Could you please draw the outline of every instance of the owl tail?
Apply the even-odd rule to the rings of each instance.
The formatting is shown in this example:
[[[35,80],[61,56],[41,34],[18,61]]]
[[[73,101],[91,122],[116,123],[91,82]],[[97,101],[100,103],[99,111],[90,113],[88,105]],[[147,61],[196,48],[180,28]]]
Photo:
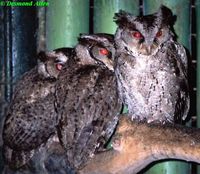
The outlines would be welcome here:
[[[28,151],[16,151],[12,149],[7,146],[4,146],[3,149],[3,155],[5,163],[10,167],[10,168],[15,169],[19,168],[26,164],[33,156],[34,154],[34,150]]]

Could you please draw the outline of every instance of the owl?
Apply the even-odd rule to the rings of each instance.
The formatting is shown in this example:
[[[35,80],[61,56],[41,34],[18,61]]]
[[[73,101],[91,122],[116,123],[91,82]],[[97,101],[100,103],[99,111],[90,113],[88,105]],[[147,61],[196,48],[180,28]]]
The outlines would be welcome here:
[[[38,65],[23,75],[23,76],[16,85],[12,99],[9,106],[7,114],[5,120],[3,130],[3,138],[4,156],[6,163],[13,168],[18,168],[25,164],[33,155],[35,150],[41,145],[45,143],[54,133],[58,122],[57,115],[54,108],[54,101],[55,83],[59,73],[63,66],[69,58],[71,54],[72,50],[71,48],[61,48],[56,50],[48,52],[40,52],[38,55]]]
[[[67,159],[70,166],[75,169],[84,166],[85,162],[89,159],[106,144],[113,133],[118,120],[118,113],[121,107],[120,101],[118,96],[116,79],[113,68],[113,63],[115,51],[113,44],[113,36],[106,34],[98,34],[86,35],[87,34],[79,36],[78,43],[75,47],[75,56],[69,60],[62,69],[56,84],[56,109],[60,120],[58,126],[58,135],[63,146],[66,151]]]
[[[114,19],[118,27],[115,36],[116,51],[115,62],[115,73],[117,77],[117,81],[120,99],[127,105],[132,119],[136,119],[149,122],[168,123],[181,123],[187,116],[189,108],[189,97],[187,75],[187,56],[184,47],[175,41],[172,29],[173,13],[166,7],[162,5],[156,13],[144,16],[134,16],[131,14],[121,11],[115,14]]]

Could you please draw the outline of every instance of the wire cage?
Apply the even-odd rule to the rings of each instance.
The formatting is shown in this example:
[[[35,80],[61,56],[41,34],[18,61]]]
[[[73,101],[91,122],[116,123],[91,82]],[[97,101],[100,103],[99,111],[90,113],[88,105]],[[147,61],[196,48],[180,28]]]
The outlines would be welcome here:
[[[199,86],[200,82],[200,78],[198,70],[200,69],[199,56],[200,58],[200,23],[198,18],[200,15],[200,0],[83,0],[46,0],[47,6],[16,7],[3,5],[1,3],[0,10],[0,83],[0,117],[2,126],[7,106],[11,98],[14,85],[23,73],[35,66],[37,62],[35,56],[39,50],[50,50],[61,47],[72,47],[76,44],[79,33],[97,33],[102,32],[114,34],[116,26],[113,20],[114,13],[122,9],[136,15],[143,14],[147,14],[155,12],[161,4],[168,6],[173,12],[177,18],[174,28],[178,37],[178,41],[184,45],[188,52],[189,62],[189,81],[191,92],[191,100],[190,119],[187,124],[189,126],[200,126],[200,99]],[[154,164],[150,166],[140,173],[153,174],[195,174],[200,173],[200,168],[196,165],[190,163],[175,161],[166,161]],[[1,162],[1,171],[3,167],[3,162]],[[2,140],[0,140],[1,145],[2,147]],[[39,2],[35,0],[34,2]]]

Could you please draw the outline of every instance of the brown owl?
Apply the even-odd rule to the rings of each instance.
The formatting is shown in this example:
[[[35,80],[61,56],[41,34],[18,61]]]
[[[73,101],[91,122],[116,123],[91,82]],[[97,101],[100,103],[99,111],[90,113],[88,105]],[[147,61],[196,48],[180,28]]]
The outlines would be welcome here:
[[[113,45],[113,36],[106,34],[95,34],[91,35],[81,35],[75,48],[75,54],[73,58],[71,58],[63,68],[58,79],[56,86],[56,104],[55,104],[60,120],[58,127],[58,134],[61,142],[66,151],[68,161],[72,167],[77,168],[83,166],[86,161],[106,143],[111,136],[114,130],[118,120],[118,113],[120,110],[121,105],[118,99],[118,93],[116,87],[116,80],[113,69],[113,60],[115,52]]]
[[[38,65],[27,73],[26,72],[16,85],[13,96],[9,106],[4,125],[3,130],[4,152],[4,156],[6,163],[13,168],[17,168],[25,164],[33,155],[35,150],[48,140],[50,136],[54,134],[55,132],[58,121],[57,115],[54,109],[54,101],[55,83],[62,67],[66,62],[71,54],[72,49],[68,48],[63,48],[48,52],[40,52],[38,55]]]
[[[116,13],[114,19],[118,26],[115,36],[116,49],[115,68],[120,96],[123,102],[127,104],[130,115],[134,118],[141,120],[145,120],[148,122],[159,122],[163,123],[168,122],[174,122],[179,123],[186,118],[189,108],[189,97],[187,75],[187,56],[184,47],[175,41],[173,36],[172,27],[173,16],[171,11],[165,6],[161,6],[157,13],[144,16],[134,16],[123,11]]]

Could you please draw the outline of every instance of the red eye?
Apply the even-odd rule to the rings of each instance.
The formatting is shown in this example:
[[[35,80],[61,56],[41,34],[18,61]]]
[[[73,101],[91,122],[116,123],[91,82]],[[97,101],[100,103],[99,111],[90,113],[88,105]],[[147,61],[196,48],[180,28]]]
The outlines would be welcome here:
[[[56,69],[59,71],[62,69],[63,65],[58,63],[56,65]]]
[[[162,31],[161,30],[157,32],[156,37],[158,37],[162,36]]]
[[[108,55],[109,53],[109,51],[107,49],[103,48],[102,47],[99,51],[100,54],[103,55]]]
[[[132,33],[132,36],[137,39],[139,39],[143,38],[142,34],[140,32],[136,31]]]

